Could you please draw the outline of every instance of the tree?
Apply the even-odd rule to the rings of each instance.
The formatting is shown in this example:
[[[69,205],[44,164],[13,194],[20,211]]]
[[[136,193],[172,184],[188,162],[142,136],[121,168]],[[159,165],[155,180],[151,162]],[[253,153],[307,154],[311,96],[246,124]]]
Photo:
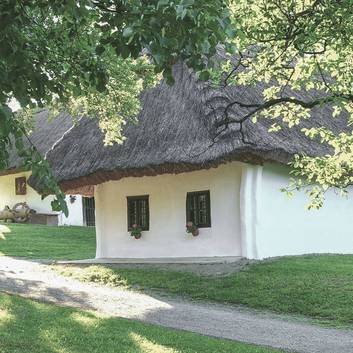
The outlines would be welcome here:
[[[121,142],[124,138],[120,130],[127,119],[134,119],[140,107],[138,97],[143,89],[157,83],[160,74],[172,85],[172,65],[180,59],[196,71],[202,80],[212,79],[213,84],[255,85],[260,82],[268,84],[259,103],[250,105],[241,101],[230,104],[250,109],[250,113],[235,121],[229,114],[229,107],[225,107],[223,118],[217,122],[217,128],[221,130],[234,123],[241,124],[248,119],[264,119],[270,115],[274,122],[272,130],[277,131],[281,126],[276,121],[293,126],[298,125],[302,119],[309,119],[311,110],[317,106],[330,105],[333,109],[333,118],[345,111],[353,121],[353,64],[353,8],[351,0],[85,0],[48,1],[4,0],[0,4],[0,132],[0,168],[6,167],[8,145],[14,140],[17,149],[34,173],[40,175],[49,192],[55,191],[58,197],[55,207],[64,207],[63,196],[52,177],[49,168],[33,147],[29,149],[24,147],[26,109],[41,106],[51,106],[53,111],[65,109],[77,116],[86,114],[98,119],[106,137],[106,143]],[[343,192],[353,183],[353,137],[349,129],[337,136],[326,128],[315,128],[302,131],[310,138],[319,138],[334,149],[332,155],[319,158],[297,156],[292,164],[294,177],[290,189],[308,187],[313,207],[321,207],[326,190],[336,188]],[[14,116],[7,103],[13,98],[17,99],[23,109],[23,114]],[[230,57],[219,65],[214,59],[219,43]],[[292,92],[314,90],[315,98],[299,99]]]
[[[106,134],[106,142],[122,141],[121,127],[127,119],[134,119],[139,109],[139,94],[145,88],[155,83],[160,73],[172,84],[172,65],[179,60],[183,60],[206,78],[205,59],[214,56],[217,43],[227,43],[227,37],[232,36],[228,8],[222,0],[145,1],[141,0],[2,0],[0,6],[0,170],[7,167],[9,146],[14,144],[27,169],[31,168],[33,174],[39,177],[46,193],[56,193],[56,198],[52,205],[54,209],[62,209],[67,212],[64,196],[56,184],[49,167],[33,146],[28,147],[23,141],[29,132],[26,123],[29,111],[36,107],[50,106],[53,111],[65,109],[77,116],[86,114],[99,120],[101,127]],[[11,99],[17,99],[23,111],[15,116],[9,107]]]
[[[309,119],[311,111],[315,107],[327,105],[333,108],[332,119],[344,112],[348,117],[348,125],[353,122],[353,5],[351,0],[235,0],[230,3],[231,19],[237,34],[233,41],[238,50],[236,62],[230,59],[222,64],[223,76],[215,74],[216,78],[226,77],[222,84],[255,85],[260,82],[268,84],[263,93],[263,99],[257,104],[247,104],[241,101],[230,104],[250,109],[250,113],[233,120],[226,109],[218,127],[224,127],[234,123],[242,123],[247,120],[271,117],[274,122],[271,129],[275,131],[281,128],[279,122],[284,123],[291,127],[299,124],[302,119]],[[320,138],[322,142],[332,147],[333,154],[321,157],[297,156],[292,163],[292,172],[293,178],[287,191],[290,195],[294,189],[306,188],[311,198],[311,203],[309,207],[318,208],[322,205],[326,191],[333,188],[345,193],[348,186],[353,185],[353,138],[352,129],[347,126],[347,130],[338,135],[326,128],[320,127],[301,130],[309,138]],[[312,92],[304,99],[298,99],[295,93],[299,91]]]

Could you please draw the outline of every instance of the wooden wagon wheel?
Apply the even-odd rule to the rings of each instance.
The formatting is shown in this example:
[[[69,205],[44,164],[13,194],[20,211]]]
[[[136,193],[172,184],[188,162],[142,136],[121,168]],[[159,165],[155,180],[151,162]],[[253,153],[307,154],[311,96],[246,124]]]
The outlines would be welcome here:
[[[18,203],[13,206],[12,211],[14,213],[14,217],[15,221],[21,223],[26,222],[29,218],[30,213],[30,209],[26,202],[22,203]]]

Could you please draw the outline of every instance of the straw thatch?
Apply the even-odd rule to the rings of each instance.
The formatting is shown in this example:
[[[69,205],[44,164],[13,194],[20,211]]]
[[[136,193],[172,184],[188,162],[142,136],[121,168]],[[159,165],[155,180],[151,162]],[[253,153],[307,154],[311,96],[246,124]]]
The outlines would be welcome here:
[[[71,117],[64,114],[61,114],[54,119],[49,119],[47,110],[41,110],[35,114],[34,118],[32,131],[29,136],[30,140],[40,153],[44,156],[63,135],[68,130],[74,125]],[[12,148],[9,152],[9,164],[7,169],[0,171],[0,175],[11,174],[23,170],[23,161],[21,157],[19,157],[14,146]],[[30,142],[25,138],[24,139],[25,145],[29,146]]]
[[[328,152],[328,148],[317,142],[307,139],[299,128],[285,129],[277,133],[268,133],[268,128],[272,122],[268,119],[262,119],[255,124],[249,121],[244,124],[244,140],[239,132],[239,124],[234,124],[213,143],[215,121],[221,118],[225,105],[235,99],[247,103],[257,103],[261,100],[263,87],[250,88],[240,87],[231,87],[224,89],[213,89],[195,79],[194,75],[183,64],[177,64],[174,69],[175,83],[172,87],[162,83],[156,87],[145,92],[142,97],[143,108],[138,117],[138,124],[128,124],[125,129],[126,140],[123,145],[104,146],[102,134],[99,130],[96,121],[89,119],[82,119],[78,125],[72,128],[48,154],[48,159],[61,186],[66,192],[81,192],[86,194],[92,191],[92,186],[110,180],[115,180],[130,176],[143,176],[167,173],[177,173],[213,167],[231,160],[236,160],[253,163],[262,163],[267,160],[286,164],[297,153],[305,153],[311,155],[321,155]],[[327,107],[315,108],[311,120],[302,122],[301,127],[324,125],[337,132],[346,128],[346,119],[331,119],[332,111]],[[234,106],[231,113],[233,117],[240,117],[247,111]],[[309,93],[301,93],[301,99],[309,98]]]

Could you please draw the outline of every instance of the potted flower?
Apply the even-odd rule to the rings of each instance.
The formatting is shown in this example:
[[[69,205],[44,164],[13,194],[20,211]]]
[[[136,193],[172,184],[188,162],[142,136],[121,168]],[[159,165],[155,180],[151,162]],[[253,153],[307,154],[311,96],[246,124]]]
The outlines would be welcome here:
[[[133,224],[132,227],[130,235],[136,239],[140,239],[142,235],[142,230],[137,224]]]
[[[191,233],[194,236],[198,236],[199,234],[199,230],[198,228],[193,222],[189,221],[186,225],[186,229],[187,233]]]

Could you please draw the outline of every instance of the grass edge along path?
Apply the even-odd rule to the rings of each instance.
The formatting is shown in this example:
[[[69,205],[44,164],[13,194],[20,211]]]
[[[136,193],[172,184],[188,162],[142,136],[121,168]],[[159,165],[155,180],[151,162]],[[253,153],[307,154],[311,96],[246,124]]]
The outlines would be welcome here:
[[[95,353],[99,352],[110,353],[122,352],[127,353],[256,353],[279,353],[282,351],[228,340],[214,338],[187,332],[174,330],[130,320],[115,318],[106,318],[87,311],[41,303],[31,300],[0,293],[0,352],[23,353],[53,353],[58,352]]]
[[[245,270],[222,277],[207,277],[185,272],[176,272],[152,269],[110,267],[101,265],[94,265],[86,267],[76,266],[53,266],[56,271],[65,276],[70,276],[82,281],[117,287],[153,291],[186,297],[197,300],[211,301],[228,304],[243,305],[249,308],[264,310],[282,314],[288,314],[313,319],[318,323],[328,326],[353,328],[353,256],[347,255],[306,255],[308,256],[285,257],[249,265]]]

